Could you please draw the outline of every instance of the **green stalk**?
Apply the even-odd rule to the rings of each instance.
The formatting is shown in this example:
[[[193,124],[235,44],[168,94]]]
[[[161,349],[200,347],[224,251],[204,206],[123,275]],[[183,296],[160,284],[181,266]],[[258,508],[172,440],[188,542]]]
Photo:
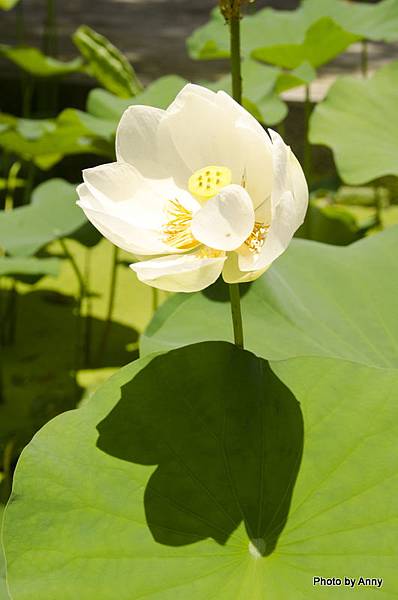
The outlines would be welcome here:
[[[101,364],[103,360],[106,348],[108,344],[109,336],[111,328],[114,306],[116,291],[117,280],[118,262],[119,249],[117,246],[113,246],[113,257],[110,290],[108,302],[108,306],[105,324],[101,340],[99,344],[98,359],[98,364]]]
[[[239,283],[235,283],[233,284],[229,284],[229,289],[231,309],[232,318],[234,333],[234,342],[236,346],[243,349],[244,347],[243,329],[242,320],[241,309],[240,294]]]
[[[92,329],[92,304],[90,292],[90,282],[91,260],[90,249],[86,247],[85,254],[84,281],[85,293],[85,319],[84,342],[84,364],[89,367],[91,363],[91,351]]]
[[[47,0],[47,11],[44,30],[43,37],[43,50],[46,55],[56,57],[58,49],[58,44],[56,22],[56,17],[55,0]]]
[[[235,2],[240,2],[240,0],[231,0],[231,11],[229,17],[230,39],[230,65],[232,81],[232,89],[233,97],[238,103],[242,104],[242,87],[241,64],[240,29],[240,7],[238,4],[238,10],[232,3]],[[234,340],[236,347],[244,348],[243,328],[242,321],[239,283],[229,284],[230,303],[234,335]]]

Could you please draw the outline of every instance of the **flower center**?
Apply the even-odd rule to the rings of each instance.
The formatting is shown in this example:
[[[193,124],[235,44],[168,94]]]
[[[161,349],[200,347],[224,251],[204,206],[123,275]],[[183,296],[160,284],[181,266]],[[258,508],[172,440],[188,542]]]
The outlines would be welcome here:
[[[177,199],[168,201],[167,212],[168,220],[166,225],[163,227],[164,239],[165,243],[182,250],[189,250],[198,246],[199,242],[192,236],[190,227],[192,219],[192,212],[184,207]]]
[[[229,168],[220,166],[207,166],[194,172],[188,182],[188,188],[191,194],[200,200],[207,200],[217,195],[222,188],[230,184],[232,180],[232,175]]]
[[[264,244],[269,227],[270,226],[260,222],[256,221],[252,232],[249,236],[245,241],[245,244],[253,254],[258,254]]]

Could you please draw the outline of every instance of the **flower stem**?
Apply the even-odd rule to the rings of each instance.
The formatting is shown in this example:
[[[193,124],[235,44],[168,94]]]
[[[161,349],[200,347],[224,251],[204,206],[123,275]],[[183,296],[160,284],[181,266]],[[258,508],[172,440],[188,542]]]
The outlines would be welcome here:
[[[231,15],[229,24],[230,28],[230,64],[232,80],[232,94],[234,99],[241,104],[242,102],[242,87],[241,64],[240,32],[240,16]]]
[[[241,348],[244,348],[243,330],[241,310],[240,295],[239,283],[229,284],[229,289],[231,309],[232,318],[234,333],[234,341],[235,345]]]
[[[236,11],[232,11],[229,18],[230,38],[230,64],[232,83],[232,89],[233,97],[238,103],[242,104],[242,88],[241,65],[240,28],[240,18],[241,20],[240,10]],[[232,319],[234,332],[234,341],[236,346],[244,348],[242,317],[241,312],[239,283],[229,284],[229,289]]]

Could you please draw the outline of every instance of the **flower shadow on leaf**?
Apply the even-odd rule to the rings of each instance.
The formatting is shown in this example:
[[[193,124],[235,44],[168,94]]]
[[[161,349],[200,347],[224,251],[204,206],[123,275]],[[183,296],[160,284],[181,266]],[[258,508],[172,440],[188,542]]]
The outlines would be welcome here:
[[[103,451],[124,460],[145,465],[158,465],[149,479],[144,495],[145,511],[148,526],[156,542],[172,546],[186,545],[209,537],[224,545],[243,519],[249,537],[261,555],[271,554],[286,522],[292,494],[301,459],[303,443],[303,422],[299,404],[289,390],[275,375],[266,361],[225,342],[205,342],[181,348],[156,357],[131,381],[123,387],[120,401],[98,426],[100,434],[97,445]]]
[[[201,293],[205,296],[211,300],[218,302],[230,302],[229,285],[223,281],[223,280],[220,276],[215,283],[204,289]],[[253,282],[247,283],[240,283],[239,286],[240,293],[240,297],[243,298],[249,290]]]

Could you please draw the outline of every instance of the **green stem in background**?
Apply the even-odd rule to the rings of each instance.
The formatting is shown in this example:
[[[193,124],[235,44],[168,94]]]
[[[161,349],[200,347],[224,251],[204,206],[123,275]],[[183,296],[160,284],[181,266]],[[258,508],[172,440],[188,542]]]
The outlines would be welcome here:
[[[47,0],[47,11],[46,18],[44,26],[43,39],[43,50],[46,55],[56,57],[58,50],[57,23],[56,25],[56,5],[55,0]]]
[[[15,13],[16,17],[16,39],[18,45],[23,45],[25,42],[25,29],[24,8],[24,4],[23,0],[20,0],[17,4]]]
[[[118,262],[119,250],[117,246],[113,246],[113,256],[111,278],[109,297],[108,302],[108,306],[105,324],[101,340],[99,344],[98,359],[98,364],[102,363],[108,342],[111,328],[115,299],[117,282]]]
[[[31,116],[32,108],[32,103],[34,91],[34,81],[32,76],[28,74],[24,74],[21,78],[22,96],[22,115],[25,119]]]
[[[6,188],[6,192],[4,210],[7,211],[12,210],[14,206],[14,195],[17,181],[17,177],[21,168],[21,163],[17,161],[11,165],[8,174]]]
[[[23,198],[23,204],[29,204],[31,195],[34,185],[36,173],[36,166],[33,161],[26,162],[27,168],[27,172],[26,176],[24,193]]]
[[[241,311],[240,294],[239,283],[235,283],[233,284],[229,284],[229,289],[231,308],[232,318],[234,333],[234,341],[235,345],[241,348],[244,348],[243,328]]]
[[[76,317],[77,321],[76,334],[75,359],[75,367],[74,374],[76,390],[76,396],[78,396],[77,371],[80,369],[82,364],[81,347],[82,319],[82,304],[85,293],[85,286],[83,277],[79,267],[74,257],[70,251],[65,240],[66,239],[59,238],[59,242],[62,248],[64,254],[69,261],[74,272],[78,283],[78,292],[76,306]]]
[[[240,0],[231,0],[231,10],[228,16],[230,32],[230,63],[232,82],[232,87],[233,97],[237,102],[241,104],[242,100],[241,52],[240,43],[240,21],[241,17],[240,10]],[[240,349],[244,347],[242,318],[241,311],[239,283],[229,284],[230,301],[235,343]]]
[[[90,290],[91,252],[91,251],[87,246],[85,253],[84,283],[85,291],[85,320],[84,343],[84,364],[89,367],[91,363],[91,352],[92,330],[92,304]]]
[[[312,173],[312,148],[309,142],[309,123],[312,110],[311,99],[311,94],[310,85],[305,85],[305,102],[304,106],[305,128],[304,142],[303,163],[303,167],[306,178],[309,184],[310,184]]]
[[[361,45],[361,71],[364,78],[367,78],[368,74],[368,44],[367,40],[362,40]]]

